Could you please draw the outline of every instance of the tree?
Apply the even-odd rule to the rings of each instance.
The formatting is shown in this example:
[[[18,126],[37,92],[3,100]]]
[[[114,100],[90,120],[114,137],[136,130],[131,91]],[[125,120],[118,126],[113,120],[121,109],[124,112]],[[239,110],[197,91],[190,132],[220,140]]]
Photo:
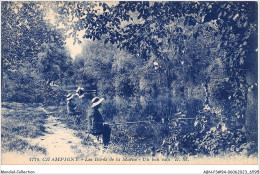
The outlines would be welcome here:
[[[187,114],[189,102],[204,98],[203,102],[203,106],[196,110],[204,115],[209,115],[202,111],[207,108],[217,115],[217,123],[224,120],[229,130],[241,130],[245,121],[246,113],[251,114],[247,109],[248,105],[247,100],[251,103],[257,100],[251,100],[252,93],[248,96],[248,88],[255,87],[257,80],[257,67],[253,66],[257,61],[257,56],[256,52],[257,46],[255,39],[257,35],[257,4],[254,2],[120,2],[115,6],[110,6],[105,3],[88,4],[87,7],[81,3],[71,3],[69,10],[75,20],[71,19],[72,27],[72,35],[76,38],[78,30],[85,30],[85,38],[102,41],[105,44],[110,44],[120,49],[125,50],[132,54],[133,58],[137,59],[141,66],[136,69],[139,71],[138,77],[140,78],[138,92],[143,95],[145,94],[153,95],[152,99],[161,100],[161,96],[166,95],[165,91],[170,92],[168,98],[173,99],[181,98],[184,104],[181,104],[175,108],[186,107],[180,111]],[[105,82],[114,81],[115,88],[124,89],[125,85],[131,84],[127,79],[128,73],[122,69],[118,69],[117,72],[124,71],[125,78],[117,77]],[[163,104],[170,104],[163,109],[171,109],[175,106],[168,101]],[[148,95],[140,100],[145,105]],[[166,116],[173,117],[170,111]],[[96,67],[102,67],[98,64],[92,64]],[[257,115],[254,111],[255,121]],[[103,70],[99,70],[102,76]],[[131,87],[127,85],[127,89],[131,89]],[[120,102],[124,100],[116,98]],[[110,59],[109,64],[114,61]],[[250,66],[255,67],[250,70]],[[166,115],[162,111],[161,115]],[[58,14],[62,15],[61,10]],[[153,68],[154,64],[158,67]]]
[[[231,83],[235,83],[237,87],[232,87],[234,94],[240,94],[238,98],[241,104],[231,104],[234,106],[245,106],[245,92],[241,92],[240,84],[245,84],[245,77],[241,70],[247,67],[248,63],[255,63],[255,60],[247,61],[249,57],[245,55],[248,51],[247,43],[250,43],[251,37],[255,35],[256,31],[256,3],[247,2],[163,2],[119,2],[116,6],[111,7],[105,3],[99,3],[89,7],[86,14],[82,4],[77,4],[76,10],[71,9],[74,17],[79,19],[74,24],[74,29],[85,29],[85,37],[92,39],[101,39],[101,35],[105,37],[104,43],[116,44],[118,48],[125,49],[139,58],[145,60],[150,60],[153,54],[161,63],[164,74],[162,76],[167,77],[168,87],[174,82],[173,77],[169,78],[174,68],[180,76],[178,82],[183,82],[199,84],[203,83],[208,92],[208,83],[213,82],[210,71],[215,69],[212,64],[220,68],[223,72],[219,78],[230,77]],[[94,8],[98,9],[97,4],[102,10],[97,14]],[[219,56],[221,59],[219,65],[215,64]],[[201,50],[202,46],[205,49]],[[213,51],[212,47],[216,48]]]
[[[54,43],[60,46],[64,43],[61,35],[47,24],[44,18],[44,8],[42,3],[38,2],[3,2],[1,7],[2,17],[2,32],[1,36],[2,44],[2,50],[1,54],[2,60],[2,100],[10,100],[22,102],[32,102],[30,101],[39,102],[43,99],[37,100],[38,96],[42,96],[46,88],[45,83],[42,79],[43,75],[39,68],[40,67],[38,55],[41,47],[43,43]]]
[[[69,68],[70,68],[72,64],[71,61],[72,61],[67,52],[65,48],[58,45],[54,43],[43,43],[40,48],[41,48],[41,52],[39,52],[38,56],[40,64],[40,72],[41,72],[46,83],[48,85],[52,82],[56,82],[58,79],[59,83],[62,87],[62,81],[66,75],[68,75]]]

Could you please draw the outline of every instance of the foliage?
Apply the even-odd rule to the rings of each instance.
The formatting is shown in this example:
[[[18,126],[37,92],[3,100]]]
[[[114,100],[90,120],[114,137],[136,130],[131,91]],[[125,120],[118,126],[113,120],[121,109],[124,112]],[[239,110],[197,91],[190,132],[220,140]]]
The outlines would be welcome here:
[[[66,51],[63,47],[60,48],[57,44],[53,43],[43,43],[40,48],[41,51],[39,52],[38,56],[40,64],[39,69],[42,74],[43,74],[43,79],[47,82],[48,86],[51,82],[57,82],[58,79],[61,86],[62,85],[62,81],[66,75],[67,77],[71,63],[71,60]]]
[[[256,62],[256,45],[251,44],[253,38],[256,34],[256,4],[245,2],[141,2],[120,2],[115,6],[110,6],[104,2],[90,5],[86,13],[86,9],[79,3],[76,11],[72,10],[72,15],[80,20],[73,21],[73,35],[79,30],[85,29],[85,38],[94,40],[98,44],[84,46],[87,51],[81,60],[85,60],[83,72],[96,80],[99,95],[111,98],[106,106],[112,106],[115,110],[109,114],[114,116],[114,121],[131,121],[142,120],[150,115],[158,120],[174,118],[172,114],[179,112],[186,117],[200,117],[199,111],[206,107],[210,109],[214,125],[221,121],[233,132],[242,128],[245,121],[248,82],[246,82],[246,72],[255,77],[255,73],[248,69],[249,64]],[[185,127],[193,124],[190,122],[183,122],[180,131],[174,127],[179,135],[180,145],[186,144],[186,141],[180,138],[185,134],[190,135]],[[166,129],[158,133],[162,134],[168,133],[163,137],[171,137],[170,129],[166,125]],[[127,135],[131,131],[131,127],[125,126],[121,131]],[[132,56],[121,55],[124,52],[129,52]],[[216,137],[216,141],[221,145],[221,141]],[[111,103],[111,99],[115,99],[115,103]],[[154,67],[156,61],[158,68]],[[199,91],[193,90],[195,86]],[[199,93],[195,98],[194,93]],[[189,103],[194,99],[194,104]],[[203,152],[207,155],[210,151]],[[99,10],[96,14],[95,8]],[[201,136],[207,134],[202,132]],[[192,136],[193,140],[197,134]],[[127,141],[123,140],[122,144]]]
[[[39,2],[2,2],[2,34],[1,38],[2,48],[2,92],[2,100],[4,101],[8,100],[20,102],[43,102],[43,97],[46,92],[45,89],[48,88],[50,82],[49,78],[52,80],[57,80],[58,78],[54,76],[56,74],[63,75],[68,67],[67,63],[69,59],[62,47],[63,41],[62,36],[59,34],[44,21],[44,6]],[[51,53],[46,51],[47,45],[43,43],[56,43],[51,47],[56,49]],[[41,70],[41,66],[47,66],[46,63],[53,65],[53,69],[49,71]],[[56,69],[55,65],[51,64],[51,60],[59,62],[60,70]],[[43,47],[45,47],[45,52],[43,48]]]
[[[1,149],[2,153],[7,152],[21,152],[34,151],[46,154],[46,148],[41,147],[38,145],[34,145],[27,140],[30,139],[36,138],[45,134],[46,130],[45,126],[44,128],[45,120],[48,116],[42,112],[42,107],[37,104],[30,104],[11,102],[13,103],[6,102],[2,102],[2,108],[1,136],[2,140],[1,142],[2,146]]]
[[[147,124],[123,125],[113,127],[113,143],[122,145],[121,152],[135,152],[139,154],[145,154],[150,147],[157,148],[162,154],[173,155],[177,152],[185,154],[222,154],[225,149],[230,151],[234,146],[239,149],[249,142],[246,135],[248,128],[243,125],[250,116],[246,115],[249,109],[249,90],[257,86],[257,35],[257,2],[130,2],[120,1],[113,6],[106,2],[49,2],[46,6],[56,12],[55,16],[56,26],[47,25],[43,19],[43,11],[42,4],[37,2],[20,3],[4,2],[2,6],[3,17],[2,22],[3,31],[2,36],[2,43],[7,43],[2,48],[2,63],[3,67],[2,84],[6,99],[17,101],[35,101],[34,94],[40,94],[40,98],[45,101],[57,101],[66,97],[63,90],[55,90],[50,86],[52,82],[60,85],[73,83],[82,85],[97,90],[97,95],[105,97],[102,112],[108,122],[122,123],[148,120],[153,123]],[[82,53],[72,62],[68,55],[63,42],[66,37],[72,37],[82,45],[83,49]],[[83,30],[85,39],[80,39],[79,35]],[[254,114],[254,122],[258,116]],[[63,28],[57,29],[63,24]],[[256,96],[252,101],[256,102]]]

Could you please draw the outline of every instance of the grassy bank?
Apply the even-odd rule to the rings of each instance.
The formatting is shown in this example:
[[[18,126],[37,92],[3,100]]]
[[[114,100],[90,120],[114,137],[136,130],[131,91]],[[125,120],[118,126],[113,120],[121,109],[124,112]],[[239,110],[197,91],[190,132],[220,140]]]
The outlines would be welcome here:
[[[46,152],[45,148],[40,147],[36,145],[31,145],[28,140],[34,138],[44,135],[46,133],[44,125],[45,124],[45,120],[48,116],[46,114],[42,109],[40,104],[31,104],[19,103],[11,102],[13,103],[2,102],[1,135],[1,142],[2,146],[1,148],[2,153],[9,152],[22,152],[33,151],[40,152],[45,154]]]

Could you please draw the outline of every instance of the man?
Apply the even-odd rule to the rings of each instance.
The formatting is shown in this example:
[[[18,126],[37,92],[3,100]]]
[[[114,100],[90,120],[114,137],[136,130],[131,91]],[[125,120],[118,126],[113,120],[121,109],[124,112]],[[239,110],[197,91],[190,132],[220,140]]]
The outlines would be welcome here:
[[[71,93],[67,95],[67,111],[68,115],[73,117],[74,122],[74,126],[75,125],[79,123],[79,117],[80,113],[77,109],[77,98],[73,93],[72,95]]]
[[[103,142],[105,149],[108,145],[110,140],[111,129],[108,124],[105,124],[101,114],[100,115],[99,109],[104,99],[105,98],[94,97],[92,100],[92,105],[88,115],[88,129],[89,133],[95,136],[103,135],[102,136]]]
[[[77,105],[77,110],[79,113],[79,117],[78,122],[81,123],[81,121],[85,120],[86,118],[86,112],[87,102],[85,96],[85,89],[80,86],[79,86],[76,91],[77,101],[76,107]]]

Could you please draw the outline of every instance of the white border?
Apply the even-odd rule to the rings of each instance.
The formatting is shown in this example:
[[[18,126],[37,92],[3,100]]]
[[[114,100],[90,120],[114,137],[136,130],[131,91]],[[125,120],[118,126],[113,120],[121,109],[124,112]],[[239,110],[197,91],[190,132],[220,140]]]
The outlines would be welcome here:
[[[225,171],[232,170],[247,170],[248,173],[251,170],[259,170],[258,165],[247,165],[243,166],[239,165],[174,165],[117,165],[75,165],[71,166],[67,165],[61,165],[57,166],[51,165],[43,165],[31,166],[21,165],[17,166],[11,165],[4,165],[0,170],[11,171],[16,171],[20,170],[29,171],[27,170],[33,171],[37,174],[114,174],[112,175],[121,174],[150,174],[148,175],[157,174],[203,174],[204,170],[210,170],[212,171],[217,170],[221,171],[221,170]]]
[[[114,174],[112,175],[121,174],[151,174],[149,175],[156,174],[203,174],[204,170],[248,170],[246,171],[255,170],[259,170],[260,165],[258,160],[258,164],[259,165],[0,165],[0,170],[9,171],[35,171],[36,174]],[[260,7],[260,2],[256,0],[246,0],[249,1],[257,1],[258,3],[258,25],[260,21],[259,11]],[[258,150],[260,150],[260,143],[258,138]],[[260,127],[260,122],[258,119],[258,132]],[[258,94],[258,110],[259,108],[259,99],[260,99]],[[258,84],[260,79],[259,72],[258,74]],[[260,35],[260,30],[258,26],[258,33]],[[260,39],[258,34],[258,42],[259,44]],[[56,1],[54,0],[43,0],[46,1]],[[0,46],[0,56],[1,54],[1,44]],[[260,157],[258,153],[258,159],[260,161]],[[112,0],[102,0],[105,1],[114,1]],[[258,72],[260,67],[258,63]],[[258,93],[260,89],[258,85]],[[17,0],[20,1],[27,1],[25,0]],[[200,0],[203,1],[210,1],[208,0]],[[15,0],[8,0],[11,1],[17,1]],[[72,1],[70,0],[63,0],[66,1]],[[228,0],[221,0],[224,1],[230,1]],[[244,1],[242,0],[235,0],[238,1]],[[6,0],[0,0],[1,2]],[[258,53],[258,59],[260,54]],[[1,155],[0,157],[0,161],[1,163]],[[31,0],[36,1],[38,0]],[[175,0],[180,1],[182,0]],[[0,8],[1,10],[1,3]],[[1,24],[1,17],[0,22]],[[1,62],[0,67],[1,69]],[[0,30],[1,33],[1,27]],[[0,97],[1,100],[1,94]],[[1,115],[1,109],[0,112]],[[0,119],[1,122],[1,116]],[[1,130],[1,124],[0,127]]]

